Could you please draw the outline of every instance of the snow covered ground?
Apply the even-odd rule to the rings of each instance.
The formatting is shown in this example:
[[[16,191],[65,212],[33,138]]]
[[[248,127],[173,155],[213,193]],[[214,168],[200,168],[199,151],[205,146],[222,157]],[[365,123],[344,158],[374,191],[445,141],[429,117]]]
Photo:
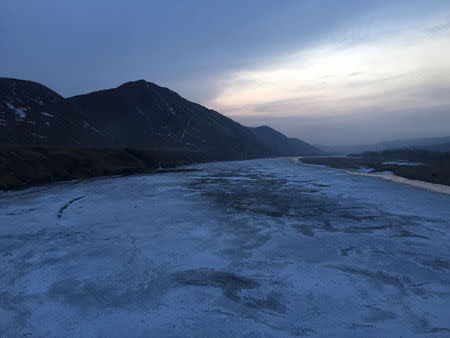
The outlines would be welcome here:
[[[195,165],[193,171],[70,182],[38,187],[21,191],[0,193],[0,336],[77,337],[146,337],[169,336],[228,337],[301,336],[324,337],[450,337],[450,196],[372,177],[350,175],[344,172],[319,166],[297,164],[286,158]]]

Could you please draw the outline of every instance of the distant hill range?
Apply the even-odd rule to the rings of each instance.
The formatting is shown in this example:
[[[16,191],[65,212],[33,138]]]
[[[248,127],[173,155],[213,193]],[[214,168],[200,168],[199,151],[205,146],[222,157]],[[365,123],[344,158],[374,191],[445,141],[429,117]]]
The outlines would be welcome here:
[[[288,156],[303,155],[321,155],[326,153],[319,150],[318,148],[296,138],[289,138],[274,129],[267,126],[262,126],[258,127],[249,128],[272,157],[278,154],[284,154]]]
[[[73,147],[116,148],[131,147],[139,149],[158,149],[158,151],[178,151],[203,152],[209,154],[208,158],[221,160],[234,159],[243,159],[273,156],[314,155],[323,154],[321,150],[301,140],[289,138],[269,127],[248,128],[217,112],[187,100],[171,90],[143,80],[124,83],[119,87],[67,98],[38,83],[10,78],[0,78],[0,145],[28,145]]]
[[[450,136],[445,137],[421,138],[398,140],[390,141],[373,144],[363,145],[335,146],[328,146],[322,145],[317,147],[327,152],[338,154],[360,153],[370,151],[379,151],[395,149],[418,149],[443,152],[450,152]]]

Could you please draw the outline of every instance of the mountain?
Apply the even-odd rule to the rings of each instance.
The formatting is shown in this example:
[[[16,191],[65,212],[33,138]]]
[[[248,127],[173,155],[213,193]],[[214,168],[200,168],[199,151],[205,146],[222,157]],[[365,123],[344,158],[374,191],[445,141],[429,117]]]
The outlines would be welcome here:
[[[115,147],[128,146],[143,148],[186,149],[211,153],[214,158],[221,159],[240,159],[265,156],[265,151],[261,147],[257,139],[249,129],[215,111],[206,108],[183,98],[176,93],[168,89],[143,80],[128,82],[116,88],[89,93],[67,99],[87,121],[110,138],[111,146]]]
[[[258,157],[311,154],[319,153],[320,150],[300,140],[288,138],[282,134],[268,127],[248,128],[219,113],[187,100],[171,90],[143,80],[128,82],[114,88],[66,98],[62,97],[48,88],[35,82],[0,77],[0,144],[11,144],[80,147],[95,147],[153,149],[169,152],[198,152],[207,154],[207,158],[221,160],[254,158]]]
[[[380,151],[392,149],[412,148],[417,149],[423,149],[435,151],[450,151],[450,136],[445,137],[423,138],[406,139],[389,141],[372,144],[340,146],[335,146],[319,145],[320,149],[329,152],[340,154],[359,153],[369,151]]]
[[[262,126],[258,127],[250,128],[253,133],[255,134],[259,141],[263,145],[272,156],[295,156],[300,154],[303,155],[318,155],[322,153],[321,150],[301,140],[294,138],[289,138],[274,129],[267,126]]]
[[[32,107],[41,106],[63,99],[62,97],[48,88],[35,82],[18,80],[7,78],[0,78],[0,142],[3,143],[9,142],[14,143],[21,143],[25,141],[26,131],[31,129],[31,123],[27,121],[29,111]],[[31,137],[31,131],[29,134]]]
[[[67,100],[50,89],[36,82],[5,78],[0,78],[0,144],[41,145],[86,146],[98,144],[104,145],[104,135],[88,124]]]

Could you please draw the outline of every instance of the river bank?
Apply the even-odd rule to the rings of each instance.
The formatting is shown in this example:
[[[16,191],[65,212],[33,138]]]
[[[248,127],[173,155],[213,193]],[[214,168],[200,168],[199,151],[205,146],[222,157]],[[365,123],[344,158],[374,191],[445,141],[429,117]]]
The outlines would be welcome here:
[[[435,160],[424,159],[420,162],[412,162],[404,160],[393,161],[392,158],[381,157],[375,158],[366,156],[354,157],[302,157],[298,159],[302,162],[308,164],[325,165],[339,169],[350,170],[357,173],[381,173],[385,172],[394,174],[397,176],[406,178],[411,180],[428,182],[433,184],[450,185],[450,176],[449,161],[444,159],[439,161]]]
[[[153,173],[166,168],[171,168],[190,163],[204,161],[207,157],[204,153],[168,151],[140,150],[129,148],[118,149],[108,148],[101,149],[91,148],[36,147],[8,146],[1,146],[0,151],[0,190],[9,190],[20,189],[43,184],[64,181],[105,176],[126,175],[144,173]]]

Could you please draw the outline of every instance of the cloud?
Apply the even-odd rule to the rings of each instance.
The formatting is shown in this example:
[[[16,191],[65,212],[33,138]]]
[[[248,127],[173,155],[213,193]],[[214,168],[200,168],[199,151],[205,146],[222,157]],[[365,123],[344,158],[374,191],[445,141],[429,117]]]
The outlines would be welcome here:
[[[393,111],[389,110],[367,109],[364,115],[347,114],[322,116],[288,116],[258,115],[236,116],[235,119],[242,124],[250,126],[269,125],[284,132],[291,137],[297,137],[314,144],[331,145],[342,145],[366,143],[374,143],[389,140],[406,138],[446,136],[450,135],[450,105],[444,105],[439,107],[418,109],[405,111],[401,110]]]
[[[444,32],[450,32],[450,22],[446,23],[435,25],[426,29],[425,31],[431,34],[439,33]]]
[[[235,118],[245,120],[253,116],[289,117],[306,117],[357,116],[363,120],[372,121],[377,112],[393,112],[407,116],[409,111],[420,111],[425,112],[450,106],[450,46],[450,37],[443,28],[433,30],[432,35],[427,27],[442,27],[433,22],[426,21],[399,27],[387,27],[380,36],[372,36],[365,42],[360,39],[356,43],[330,41],[277,58],[270,65],[239,70],[230,74],[216,97],[209,102],[210,106]],[[411,118],[418,120],[418,116],[411,113]],[[284,126],[280,130],[288,130],[291,126]]]
[[[348,77],[351,77],[361,75],[365,73],[363,72],[353,72],[349,74],[348,73]]]

